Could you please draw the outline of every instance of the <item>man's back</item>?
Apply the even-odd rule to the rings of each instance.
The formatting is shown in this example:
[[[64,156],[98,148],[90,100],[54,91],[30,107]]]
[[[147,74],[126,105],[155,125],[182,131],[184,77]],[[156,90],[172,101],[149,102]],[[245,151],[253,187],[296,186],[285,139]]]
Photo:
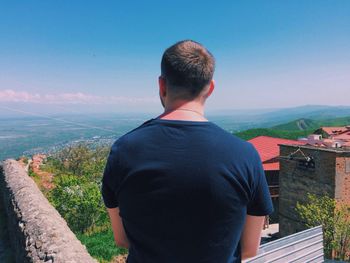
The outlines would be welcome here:
[[[240,262],[240,252],[239,241],[247,213],[253,215],[267,215],[273,210],[260,160],[253,146],[226,132],[211,122],[153,119],[119,139],[113,146],[107,164],[103,180],[103,195],[107,207],[119,207],[125,230],[130,243],[128,262]]]

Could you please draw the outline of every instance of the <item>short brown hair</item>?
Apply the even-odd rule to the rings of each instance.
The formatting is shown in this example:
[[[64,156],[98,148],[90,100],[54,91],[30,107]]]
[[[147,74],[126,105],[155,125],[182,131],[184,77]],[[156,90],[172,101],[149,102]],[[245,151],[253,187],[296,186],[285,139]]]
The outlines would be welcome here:
[[[210,82],[212,80],[215,68],[215,60],[213,56],[204,46],[197,42],[190,40],[185,40],[176,43],[167,49],[164,53],[161,62],[161,76],[165,79],[169,89],[187,99],[192,99],[197,97],[200,93]]]

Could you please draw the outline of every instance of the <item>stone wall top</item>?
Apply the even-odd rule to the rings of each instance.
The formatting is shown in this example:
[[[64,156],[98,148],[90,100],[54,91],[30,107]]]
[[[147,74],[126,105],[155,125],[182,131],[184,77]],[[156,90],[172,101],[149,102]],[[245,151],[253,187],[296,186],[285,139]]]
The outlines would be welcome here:
[[[38,188],[34,181],[30,178],[21,165],[16,160],[7,160],[2,163],[3,170],[0,174],[0,184],[2,197],[7,215],[10,238],[15,254],[17,262],[85,262],[98,262],[90,256],[83,245],[80,242],[69,228],[66,222],[49,202]]]

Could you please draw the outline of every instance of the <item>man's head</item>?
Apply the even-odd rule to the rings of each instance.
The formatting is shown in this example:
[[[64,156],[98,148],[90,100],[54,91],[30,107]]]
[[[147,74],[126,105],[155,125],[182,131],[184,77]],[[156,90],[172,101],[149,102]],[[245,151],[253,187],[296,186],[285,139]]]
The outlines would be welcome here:
[[[213,80],[212,82],[215,66],[215,60],[212,54],[202,45],[192,40],[185,40],[177,43],[170,47],[164,52],[161,63],[161,67],[160,86],[165,84],[166,88],[167,96],[169,96],[173,99],[192,100],[204,95],[203,92],[207,91],[212,84],[213,87]]]

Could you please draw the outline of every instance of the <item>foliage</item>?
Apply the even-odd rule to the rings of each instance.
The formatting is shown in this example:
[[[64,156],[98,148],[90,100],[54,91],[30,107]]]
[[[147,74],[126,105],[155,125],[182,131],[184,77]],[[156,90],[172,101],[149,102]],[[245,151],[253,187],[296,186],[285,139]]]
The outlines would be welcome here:
[[[281,130],[277,130],[269,128],[259,128],[255,129],[251,129],[244,131],[236,133],[234,134],[244,140],[249,140],[258,136],[267,136],[280,138],[291,139],[297,139],[301,137],[305,137],[313,131],[309,130],[301,130],[303,131],[297,130],[289,131]]]
[[[32,178],[39,188],[43,193],[46,197],[47,194],[45,190],[44,190],[42,186],[40,177],[34,172],[32,167],[31,164],[28,168],[28,175]]]
[[[56,154],[55,158],[51,159],[51,164],[60,170],[66,172],[71,173],[77,176],[83,176],[88,177],[91,179],[95,179],[100,177],[105,165],[106,159],[109,149],[108,147],[99,147],[91,149],[88,144],[84,143],[79,144],[74,146],[70,146],[65,148]]]
[[[97,258],[101,262],[108,262],[115,256],[121,254],[127,254],[127,249],[116,247],[115,243],[112,230],[110,228],[107,230],[98,232],[90,235],[86,234],[78,234],[77,236],[80,241],[86,246],[90,254],[95,258]]]
[[[75,232],[83,233],[96,227],[106,225],[108,221],[106,210],[103,204],[100,192],[100,188],[97,183],[89,181],[84,177],[80,177],[72,175],[67,175],[63,174],[55,179],[55,188],[49,193],[48,197],[51,202],[67,222],[70,228]]]
[[[293,120],[293,121],[286,123],[274,126],[272,129],[277,130],[291,131],[292,130],[314,130],[320,127],[319,124],[319,122],[315,121],[316,120],[302,118],[302,119]]]
[[[327,196],[320,198],[316,195],[308,194],[308,202],[305,204],[301,204],[298,202],[296,206],[296,209],[301,218],[306,221],[306,227],[313,227],[318,225],[322,225],[324,234],[324,241],[325,252],[327,256],[330,256],[332,250],[334,246],[333,236],[334,232],[334,219],[335,201]]]
[[[18,158],[18,160],[22,160],[23,163],[27,165],[29,160],[27,156],[22,156]]]
[[[349,125],[350,121],[350,115],[349,117],[345,117],[326,119],[317,120],[315,119],[304,119],[306,118],[299,119],[286,123],[272,127],[272,129],[277,130],[283,130],[287,131],[296,130],[310,130],[314,131],[319,128],[323,126],[344,126]]]
[[[35,177],[36,175],[36,174],[33,170],[32,166],[29,166],[28,171],[28,175],[31,177]]]
[[[333,199],[327,196],[319,197],[312,194],[307,195],[308,201],[304,204],[297,203],[296,210],[302,219],[305,220],[306,227],[313,227],[322,224],[324,236],[324,248],[326,257],[343,260],[350,259],[348,254],[350,251],[350,226],[349,222],[350,218],[350,207],[343,204],[339,204]]]
[[[44,164],[40,167],[45,171],[54,174],[58,172],[62,172],[65,170],[64,167],[63,163],[57,158],[53,156],[48,156],[45,160]]]
[[[243,131],[235,133],[235,135],[245,140],[249,140],[255,137],[260,136],[268,136],[280,138],[291,139],[297,139],[301,137],[306,137],[311,134],[322,126],[340,126],[349,125],[350,121],[350,117],[343,117],[341,118],[325,119],[321,120],[305,119],[299,119],[286,123],[282,124],[269,128],[258,128],[250,129]]]
[[[93,148],[86,144],[80,144],[63,149],[52,156],[48,157],[43,168],[54,175],[54,182],[55,188],[48,193],[48,199],[53,204],[72,230],[87,248],[90,254],[101,262],[109,262],[115,255],[127,253],[127,250],[116,247],[108,216],[100,193],[102,175],[105,165],[109,148],[105,147],[97,147]]]

